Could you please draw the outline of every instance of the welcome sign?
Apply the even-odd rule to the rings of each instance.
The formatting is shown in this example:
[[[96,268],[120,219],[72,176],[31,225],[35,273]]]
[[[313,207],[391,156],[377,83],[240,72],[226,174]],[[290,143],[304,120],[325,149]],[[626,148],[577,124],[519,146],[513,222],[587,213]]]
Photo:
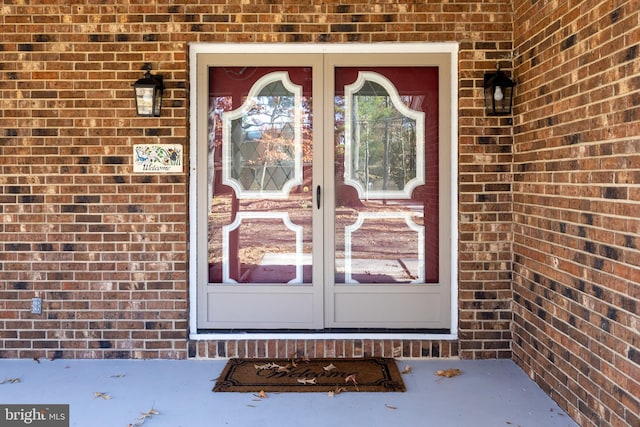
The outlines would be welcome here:
[[[181,173],[183,169],[183,152],[182,145],[178,144],[138,144],[133,146],[133,162],[134,172],[159,173]]]

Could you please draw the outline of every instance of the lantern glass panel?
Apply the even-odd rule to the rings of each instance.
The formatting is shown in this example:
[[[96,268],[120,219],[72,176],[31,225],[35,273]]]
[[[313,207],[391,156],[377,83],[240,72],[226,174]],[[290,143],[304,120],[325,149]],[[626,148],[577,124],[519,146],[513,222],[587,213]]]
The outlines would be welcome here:
[[[154,116],[158,117],[161,115],[162,95],[162,87],[156,84],[155,88],[155,92],[153,110]]]
[[[136,103],[137,114],[140,116],[153,116],[156,108],[154,104],[155,93],[155,85],[136,85],[135,89]],[[159,101],[155,101],[156,103]]]
[[[498,115],[511,115],[514,82],[509,79],[499,70],[494,74],[485,74],[484,89],[484,93],[486,114],[491,116]]]

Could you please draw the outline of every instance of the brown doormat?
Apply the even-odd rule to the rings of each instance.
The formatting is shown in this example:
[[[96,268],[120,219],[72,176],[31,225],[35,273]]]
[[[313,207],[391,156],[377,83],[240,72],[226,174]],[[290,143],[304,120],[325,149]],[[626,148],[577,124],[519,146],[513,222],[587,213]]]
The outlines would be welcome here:
[[[217,380],[213,392],[338,392],[348,391],[375,392],[397,392],[406,390],[400,373],[393,358],[369,358],[347,359],[330,359],[293,360],[289,359],[230,359]]]

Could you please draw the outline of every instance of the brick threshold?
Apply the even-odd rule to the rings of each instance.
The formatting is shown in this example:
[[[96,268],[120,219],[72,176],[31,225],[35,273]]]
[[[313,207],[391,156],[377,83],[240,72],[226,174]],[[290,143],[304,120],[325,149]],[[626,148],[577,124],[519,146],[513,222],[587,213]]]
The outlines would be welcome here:
[[[239,357],[264,358],[287,358],[293,355],[304,356],[312,358],[333,357],[355,358],[360,357],[427,358],[458,358],[458,339],[455,335],[411,334],[378,334],[358,334],[341,335],[337,334],[274,334],[270,336],[266,334],[200,334],[191,336],[188,347],[188,358],[213,359]]]

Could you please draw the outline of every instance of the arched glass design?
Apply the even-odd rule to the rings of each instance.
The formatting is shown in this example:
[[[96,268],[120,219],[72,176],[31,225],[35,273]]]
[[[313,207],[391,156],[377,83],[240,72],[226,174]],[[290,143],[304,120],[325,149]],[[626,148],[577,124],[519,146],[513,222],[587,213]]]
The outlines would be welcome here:
[[[335,282],[342,285],[381,284],[423,285],[437,283],[439,279],[439,264],[438,251],[439,231],[438,179],[437,96],[430,82],[437,73],[431,68],[398,67],[372,67],[365,70],[352,67],[341,67],[336,69],[334,120],[335,134],[335,161],[336,197],[334,230],[335,240]]]
[[[311,283],[312,194],[311,185],[312,170],[311,111],[311,71],[306,67],[210,67],[207,174],[208,184],[208,241],[209,283],[247,285],[258,284],[262,285],[303,284]]]
[[[379,73],[361,70],[355,83],[345,86],[345,159],[344,182],[357,190],[359,198],[366,200],[371,199],[410,199],[413,191],[417,187],[424,184],[424,112],[413,110],[406,106],[392,82]]]
[[[291,82],[286,71],[268,73],[258,80],[252,87],[247,97],[240,108],[223,113],[223,184],[233,187],[237,198],[242,199],[266,196],[273,198],[287,198],[291,189],[302,182],[302,144],[301,119],[302,87]]]

